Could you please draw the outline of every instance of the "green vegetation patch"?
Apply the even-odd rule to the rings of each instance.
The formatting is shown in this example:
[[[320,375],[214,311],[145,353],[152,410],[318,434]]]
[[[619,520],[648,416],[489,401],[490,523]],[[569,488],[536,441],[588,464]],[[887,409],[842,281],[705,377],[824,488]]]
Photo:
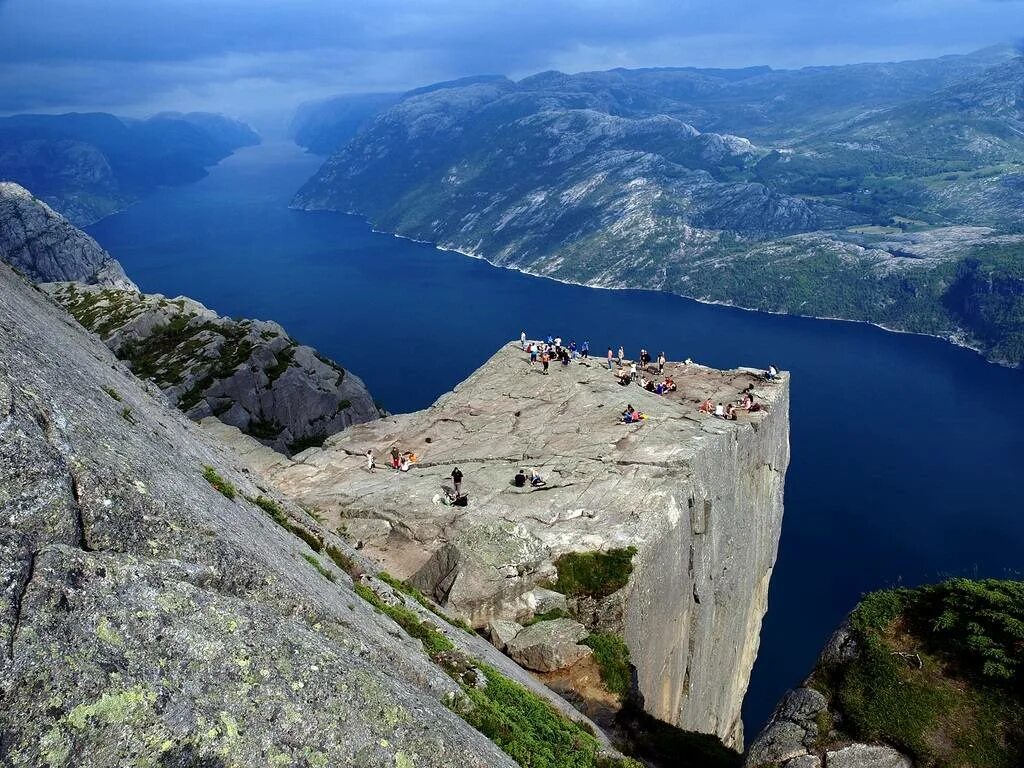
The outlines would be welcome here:
[[[620,636],[610,633],[597,632],[590,635],[581,642],[594,651],[594,659],[598,665],[602,681],[609,691],[616,694],[622,699],[628,695],[632,684],[632,677],[629,651],[624,641]]]
[[[436,604],[428,598],[418,589],[404,581],[398,579],[386,572],[382,571],[376,575],[381,580],[393,588],[413,598],[422,606],[449,624],[470,634],[475,634],[464,620],[452,618],[443,613]]]
[[[213,488],[230,500],[234,500],[236,496],[237,491],[234,485],[225,479],[211,466],[204,466],[203,472],[203,476]]]
[[[104,386],[103,385],[102,389],[105,393],[115,401],[120,402],[122,399],[118,391],[110,387]]]
[[[324,546],[322,538],[290,518],[282,507],[275,501],[263,495],[255,497],[245,496],[246,500],[264,510],[271,518],[276,523],[290,533],[300,538],[312,549],[318,553],[323,552]]]
[[[615,759],[600,756],[601,749],[596,737],[582,726],[561,714],[547,701],[517,683],[506,678],[488,665],[480,665],[488,685],[483,689],[467,688],[465,692],[474,706],[470,711],[462,715],[466,721],[494,742],[520,765],[530,768],[641,768],[641,764],[631,759]]]
[[[564,554],[555,561],[558,577],[553,589],[569,596],[587,596],[600,599],[617,591],[626,585],[633,569],[632,559],[636,552],[635,546],[622,549],[614,549],[603,552],[577,552]]]
[[[553,620],[561,618],[572,618],[568,612],[560,608],[556,608],[544,613],[535,614],[528,620],[523,622],[523,626],[530,626],[540,622]]]
[[[305,553],[301,556],[314,567],[323,577],[332,582],[336,580],[334,574],[327,568],[312,554]]]
[[[858,657],[838,668],[818,670],[844,717],[844,726],[855,738],[888,742],[910,755],[918,765],[942,768],[969,765],[973,768],[1015,768],[1024,760],[1024,692],[1021,666],[1024,659],[1024,582],[955,579],[935,586],[882,591],[867,596],[851,616],[851,627],[860,648]]]
[[[545,699],[510,680],[488,665],[477,664],[488,684],[482,689],[462,684],[463,691],[472,707],[456,707],[456,711],[470,724],[490,739],[525,768],[642,768],[641,764],[631,759],[614,759],[601,756],[601,747],[595,736],[584,727],[561,714]],[[405,607],[387,605],[367,585],[356,582],[355,590],[365,600],[397,623],[411,636],[421,640],[428,655],[453,678],[460,680],[459,668],[451,660],[450,655],[455,649],[455,645],[433,626]],[[386,577],[386,583],[407,593],[410,588],[392,577]]]

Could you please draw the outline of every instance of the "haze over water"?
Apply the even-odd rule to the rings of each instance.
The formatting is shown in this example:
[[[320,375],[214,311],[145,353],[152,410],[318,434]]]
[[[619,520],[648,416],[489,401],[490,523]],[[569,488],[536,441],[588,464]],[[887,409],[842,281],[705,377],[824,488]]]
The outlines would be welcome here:
[[[288,200],[320,161],[283,142],[242,150],[194,185],[164,190],[89,229],[145,291],[194,297],[223,314],[279,321],[291,334],[356,372],[385,406],[395,412],[421,409],[455,385],[524,327],[532,336],[556,334],[589,342],[596,354],[622,343],[633,356],[641,347],[719,367],[776,363],[792,372],[791,464],[787,475],[784,528],[757,660],[744,711],[748,734],[754,734],[783,693],[808,673],[825,639],[864,591],[902,583],[912,585],[955,575],[1021,578],[1024,543],[1024,510],[1018,486],[1024,449],[1024,433],[1017,410],[1024,374],[987,364],[977,355],[935,339],[889,333],[864,325],[761,314],[705,305],[666,294],[588,289],[522,275],[426,245],[375,233],[357,216],[289,211]]]

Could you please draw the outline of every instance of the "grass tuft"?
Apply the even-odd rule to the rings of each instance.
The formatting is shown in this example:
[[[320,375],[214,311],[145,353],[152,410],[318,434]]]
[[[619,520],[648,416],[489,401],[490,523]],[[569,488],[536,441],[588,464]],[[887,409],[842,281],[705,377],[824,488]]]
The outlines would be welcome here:
[[[622,549],[613,549],[606,552],[575,552],[562,555],[555,561],[558,577],[553,589],[568,596],[587,596],[600,599],[617,591],[626,585],[633,569],[632,559],[636,552],[634,546]]]
[[[224,496],[230,500],[234,500],[237,493],[235,486],[226,480],[211,466],[204,466],[203,472],[203,476],[212,487]]]

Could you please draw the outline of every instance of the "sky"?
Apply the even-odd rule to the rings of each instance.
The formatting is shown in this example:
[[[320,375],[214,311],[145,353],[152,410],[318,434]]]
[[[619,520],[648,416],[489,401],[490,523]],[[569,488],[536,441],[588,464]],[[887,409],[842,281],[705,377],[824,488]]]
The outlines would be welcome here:
[[[395,91],[472,74],[503,74],[516,78],[552,68],[570,72],[618,67],[766,65],[788,67],[923,58],[1014,42],[1024,34],[1024,0],[700,0],[355,0],[0,0],[0,113],[97,110],[138,117],[165,109],[216,111],[261,123],[291,112],[299,102],[344,93]]]

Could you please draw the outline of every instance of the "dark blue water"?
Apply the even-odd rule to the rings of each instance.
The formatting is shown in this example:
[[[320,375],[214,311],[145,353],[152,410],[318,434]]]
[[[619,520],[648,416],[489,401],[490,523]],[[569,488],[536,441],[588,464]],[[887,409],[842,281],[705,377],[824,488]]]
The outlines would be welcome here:
[[[376,397],[394,412],[422,408],[453,386],[520,330],[588,340],[599,353],[609,345],[664,350],[671,359],[691,358],[713,366],[764,365],[773,360],[792,371],[792,461],[787,478],[785,522],[758,659],[744,711],[748,732],[754,732],[783,693],[807,672],[828,634],[865,591],[900,583],[911,585],[959,575],[1019,578],[1024,564],[1024,509],[1019,488],[1024,460],[1024,432],[1019,411],[1024,374],[987,364],[975,354],[929,338],[891,334],[867,326],[760,314],[704,305],[665,294],[592,290],[524,276],[428,246],[375,233],[358,217],[287,210],[288,197],[316,169],[317,161],[284,144],[242,150],[195,185],[163,191],[90,229],[145,291],[189,295],[224,314],[277,320],[295,336],[361,374]]]

